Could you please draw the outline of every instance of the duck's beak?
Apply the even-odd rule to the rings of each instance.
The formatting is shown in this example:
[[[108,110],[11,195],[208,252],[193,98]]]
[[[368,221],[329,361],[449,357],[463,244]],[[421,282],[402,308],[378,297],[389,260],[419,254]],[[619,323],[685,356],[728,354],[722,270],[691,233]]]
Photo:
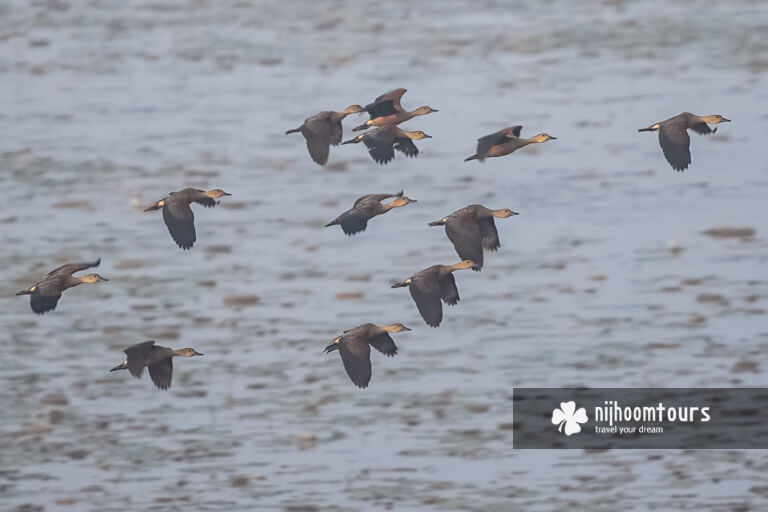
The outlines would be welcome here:
[[[101,276],[99,276],[99,281],[107,281],[107,282],[110,280]]]
[[[405,326],[402,326],[404,332],[405,331],[410,331],[413,330]]]
[[[549,139],[552,140],[557,140],[557,137],[549,136]]]
[[[439,110],[438,109],[430,108],[430,112],[439,112]]]
[[[414,199],[408,198],[408,202],[409,204],[411,203],[415,203],[419,201]]]
[[[722,118],[722,120],[720,121],[725,122],[731,122],[731,120],[730,119]]]
[[[223,196],[231,196],[232,194],[222,191]]]
[[[520,214],[517,212],[511,211],[511,216],[516,216]]]
[[[205,355],[196,351],[194,351],[194,355],[197,356],[202,356]]]

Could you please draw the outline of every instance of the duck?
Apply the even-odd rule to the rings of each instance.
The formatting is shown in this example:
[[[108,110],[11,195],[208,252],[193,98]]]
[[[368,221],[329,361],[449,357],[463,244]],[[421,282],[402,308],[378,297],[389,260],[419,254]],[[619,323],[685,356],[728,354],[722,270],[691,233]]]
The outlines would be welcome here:
[[[220,189],[215,189],[207,191],[191,188],[186,188],[176,192],[172,192],[166,197],[156,202],[143,211],[147,212],[162,209],[163,219],[174,242],[183,250],[188,250],[192,248],[196,239],[196,233],[194,223],[194,215],[190,207],[191,202],[195,202],[209,208],[215,207],[218,203],[215,199],[232,195]]]
[[[476,153],[464,159],[464,161],[478,160],[483,163],[484,158],[504,156],[532,143],[542,143],[551,140],[557,140],[557,138],[544,133],[540,133],[528,139],[520,138],[522,125],[509,127],[489,135],[479,138],[477,142]]]
[[[717,124],[731,121],[718,114],[706,116],[698,116],[688,112],[684,112],[666,120],[637,130],[641,132],[659,131],[659,143],[666,159],[674,170],[681,172],[688,168],[691,163],[690,140],[687,130],[690,129],[699,134],[706,135],[717,132],[717,127],[711,129],[708,124]]]
[[[400,99],[407,90],[403,88],[399,88],[384,94],[375,99],[372,103],[368,104],[363,110],[369,113],[370,119],[364,123],[354,128],[353,131],[359,131],[367,129],[372,126],[381,126],[389,124],[399,124],[418,116],[424,115],[439,111],[429,106],[422,106],[412,111],[407,111],[403,109],[400,103]]]
[[[387,125],[371,131],[366,132],[342,143],[342,145],[362,142],[367,146],[369,153],[373,160],[382,165],[386,164],[394,158],[394,150],[396,149],[407,156],[412,158],[416,157],[419,153],[418,149],[412,141],[433,138],[422,131],[405,131],[394,125]]]
[[[468,269],[476,266],[475,262],[468,260],[463,260],[453,265],[433,265],[418,272],[405,280],[394,283],[390,288],[408,287],[419,312],[428,326],[438,328],[443,318],[441,300],[449,305],[456,305],[460,299],[453,272],[457,270]]]
[[[353,207],[340,215],[325,225],[325,227],[340,225],[345,235],[350,236],[366,230],[367,222],[372,218],[386,213],[394,208],[405,206],[409,204],[417,202],[417,200],[403,196],[403,190],[395,194],[371,194],[360,197],[354,202]],[[391,198],[396,198],[388,203],[384,204],[380,201]]]
[[[493,210],[479,204],[472,204],[460,209],[437,221],[429,222],[428,226],[445,226],[446,234],[461,259],[474,261],[473,271],[478,271],[482,269],[484,257],[483,250],[495,251],[500,248],[499,236],[495,225],[494,218],[506,218],[520,214],[507,208]]]
[[[372,374],[370,352],[370,346],[389,357],[397,355],[397,347],[389,334],[412,330],[400,323],[396,323],[384,326],[378,326],[372,323],[367,323],[344,331],[342,336],[337,337],[324,349],[324,353],[339,352],[345,369],[353,384],[362,389],[368,387]]]
[[[166,347],[155,345],[155,340],[148,340],[125,348],[126,359],[109,371],[115,371],[128,369],[131,375],[137,378],[141,376],[145,367],[149,369],[150,378],[159,390],[166,390],[170,389],[173,369],[172,358],[176,356],[185,357],[204,356],[192,348],[185,348],[177,350]]]
[[[313,161],[323,167],[328,161],[330,145],[337,145],[341,142],[343,134],[342,121],[347,115],[364,112],[364,108],[359,105],[350,105],[341,112],[331,111],[323,111],[305,119],[304,123],[297,128],[286,131],[285,135],[299,132],[305,137],[308,151]]]
[[[30,305],[33,312],[39,315],[55,309],[63,291],[81,284],[90,284],[109,280],[98,274],[93,273],[80,277],[72,276],[77,272],[99,266],[101,261],[100,257],[97,261],[81,263],[69,263],[56,268],[48,273],[44,279],[25,290],[17,292],[16,296],[30,295]]]

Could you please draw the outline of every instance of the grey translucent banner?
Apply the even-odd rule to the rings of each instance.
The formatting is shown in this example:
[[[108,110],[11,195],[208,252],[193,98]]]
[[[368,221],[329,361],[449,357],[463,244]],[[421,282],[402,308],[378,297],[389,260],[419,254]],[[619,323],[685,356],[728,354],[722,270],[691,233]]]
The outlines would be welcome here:
[[[720,449],[768,449],[768,389],[760,388],[515,388],[513,392],[513,448],[518,449]]]

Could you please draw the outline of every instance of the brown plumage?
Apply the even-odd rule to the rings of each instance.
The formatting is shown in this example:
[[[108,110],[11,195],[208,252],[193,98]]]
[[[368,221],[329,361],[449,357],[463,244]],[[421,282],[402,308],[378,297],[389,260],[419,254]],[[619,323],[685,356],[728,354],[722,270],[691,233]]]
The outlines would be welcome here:
[[[323,351],[327,353],[338,350],[347,373],[354,384],[360,388],[367,388],[372,374],[370,355],[370,346],[384,354],[391,357],[397,354],[397,348],[390,334],[410,330],[402,324],[397,323],[381,327],[371,323],[367,323],[345,331],[342,335],[333,340]]]
[[[172,238],[181,249],[188,250],[193,246],[196,239],[196,232],[194,224],[194,215],[190,207],[191,202],[197,203],[209,208],[215,207],[218,203],[215,199],[232,195],[220,189],[206,191],[190,188],[186,188],[176,192],[172,192],[166,197],[156,202],[144,210],[145,212],[157,210],[162,208],[163,219]]]
[[[482,137],[478,140],[475,154],[465,158],[465,161],[478,160],[482,162],[486,158],[503,156],[511,153],[516,150],[532,143],[540,143],[557,139],[545,133],[544,132],[528,139],[520,138],[520,134],[522,127],[518,125],[507,128],[486,136]]]
[[[324,226],[340,225],[345,234],[351,236],[366,229],[368,220],[376,216],[384,214],[394,208],[401,207],[418,201],[403,196],[403,190],[396,194],[374,194],[362,196],[356,200],[352,208],[343,213]],[[397,198],[387,204],[382,204],[381,200],[392,198]]]
[[[666,120],[638,130],[639,132],[654,131],[659,131],[659,143],[665,157],[674,170],[680,172],[684,171],[691,163],[690,138],[686,130],[690,129],[699,134],[705,135],[716,132],[717,128],[712,129],[707,125],[731,121],[718,114],[707,116],[697,116],[688,112],[684,112]]]
[[[484,257],[483,250],[495,251],[499,249],[500,245],[497,229],[493,218],[505,218],[519,214],[509,209],[492,210],[482,205],[473,204],[456,211],[441,220],[429,223],[429,226],[445,226],[446,234],[454,246],[459,257],[465,260],[471,260],[476,264],[471,268],[476,272],[482,269]]]
[[[83,283],[89,284],[109,280],[97,274],[90,274],[80,277],[76,277],[71,274],[100,265],[100,259],[93,262],[65,264],[49,272],[44,279],[27,289],[17,292],[16,295],[30,295],[30,306],[35,314],[41,314],[55,309],[63,291]]]
[[[418,149],[412,140],[419,140],[432,137],[421,131],[405,131],[394,125],[387,125],[380,128],[358,135],[352,139],[344,142],[341,144],[349,144],[363,142],[366,146],[372,158],[378,163],[383,165],[391,161],[394,157],[394,150],[397,150],[409,157],[416,157],[419,153]]]
[[[422,106],[412,111],[407,111],[401,107],[400,100],[406,89],[400,88],[381,95],[372,102],[364,107],[364,111],[368,112],[370,116],[369,120],[353,129],[353,131],[357,131],[364,130],[372,126],[382,126],[390,124],[399,124],[415,117],[439,111],[428,106]]]
[[[441,300],[450,306],[458,303],[460,299],[453,274],[455,270],[472,268],[476,264],[468,259],[452,265],[435,265],[422,270],[410,277],[391,286],[393,288],[408,286],[411,295],[422,317],[429,326],[436,327],[440,325],[443,316]]]
[[[109,371],[114,371],[126,369],[135,377],[139,378],[146,366],[149,370],[150,377],[157,388],[163,390],[169,389],[171,385],[173,367],[172,360],[173,356],[190,357],[204,355],[191,348],[185,348],[177,350],[155,345],[155,340],[149,340],[131,346],[125,349],[126,360]]]
[[[330,145],[338,145],[341,141],[343,133],[342,120],[350,114],[363,112],[363,108],[358,105],[350,105],[343,112],[329,111],[323,111],[308,118],[304,122],[300,127],[284,132],[287,134],[299,132],[304,136],[309,154],[314,162],[322,166],[326,164],[328,159]]]

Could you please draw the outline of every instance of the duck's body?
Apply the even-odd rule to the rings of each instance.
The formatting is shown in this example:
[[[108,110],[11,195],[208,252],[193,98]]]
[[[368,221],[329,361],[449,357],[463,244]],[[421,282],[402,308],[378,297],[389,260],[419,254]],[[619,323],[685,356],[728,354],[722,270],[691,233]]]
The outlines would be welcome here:
[[[424,115],[438,111],[428,106],[423,106],[411,111],[407,111],[402,107],[400,102],[401,98],[406,91],[403,87],[384,94],[375,99],[373,102],[365,106],[363,110],[369,113],[370,119],[361,125],[354,128],[353,131],[357,131],[364,130],[372,126],[382,126],[392,124],[396,125],[418,116]]]
[[[186,188],[176,192],[172,192],[166,197],[158,201],[144,210],[145,212],[157,210],[162,208],[163,218],[165,223],[172,238],[181,249],[186,250],[192,248],[196,239],[196,232],[194,224],[194,215],[189,205],[194,202],[209,208],[216,207],[218,198],[231,195],[220,189],[215,189],[207,191],[191,188]]]
[[[391,288],[408,287],[411,295],[422,317],[429,326],[436,327],[440,325],[443,316],[441,300],[450,306],[458,303],[460,299],[453,274],[454,270],[466,269],[474,267],[475,263],[469,260],[465,260],[453,265],[435,265],[422,270],[407,279],[393,284]]]
[[[500,243],[497,230],[495,225],[494,218],[505,218],[519,214],[509,209],[493,210],[478,204],[473,204],[456,211],[441,220],[429,223],[430,226],[445,226],[446,234],[454,246],[456,251],[460,258],[473,261],[475,265],[471,268],[476,271],[482,270],[484,257],[483,250],[495,251],[499,249]]]
[[[171,385],[172,374],[173,370],[172,357],[176,356],[187,357],[200,356],[204,355],[191,348],[187,348],[176,350],[167,347],[157,346],[154,340],[150,340],[125,348],[126,360],[109,371],[114,371],[126,369],[135,377],[140,377],[145,367],[149,369],[150,376],[156,387],[162,390],[167,390]]]
[[[378,163],[383,165],[391,161],[394,157],[394,150],[397,150],[409,157],[416,157],[419,153],[418,149],[413,141],[432,137],[421,131],[405,131],[399,128],[395,125],[388,125],[366,132],[342,143],[343,144],[350,144],[363,142],[366,146],[372,158]]]
[[[341,141],[343,135],[342,120],[350,114],[363,112],[363,108],[358,105],[351,105],[341,112],[331,111],[323,111],[306,119],[302,125],[295,129],[289,130],[285,132],[287,134],[299,132],[304,136],[309,154],[314,162],[321,166],[326,164],[328,159],[330,145],[338,145]]]
[[[482,162],[485,158],[505,156],[523,147],[533,143],[541,143],[551,140],[557,139],[545,133],[542,133],[528,139],[520,138],[520,133],[523,126],[518,126],[509,127],[489,135],[480,138],[477,142],[476,153],[466,158],[465,161],[478,160]]]
[[[337,337],[323,351],[327,353],[338,350],[342,359],[345,369],[353,383],[360,388],[367,388],[372,374],[370,355],[370,345],[384,354],[391,357],[397,354],[397,348],[390,334],[411,330],[399,323],[381,327],[371,323],[367,323],[345,331],[342,336]]]
[[[688,112],[684,112],[666,120],[638,130],[639,132],[654,131],[659,131],[659,143],[665,157],[674,170],[680,172],[684,171],[691,163],[690,138],[686,130],[690,129],[699,134],[705,135],[716,132],[717,128],[711,129],[707,124],[717,124],[731,121],[720,115],[698,116]]]
[[[325,227],[336,225],[341,225],[343,232],[347,235],[353,235],[366,229],[368,221],[373,217],[384,214],[394,208],[401,207],[417,201],[403,196],[403,190],[396,194],[374,194],[362,196],[355,201],[353,207],[340,215],[332,221],[325,225]],[[380,201],[394,197],[396,199],[388,203],[384,204]]]
[[[93,267],[97,267],[100,263],[100,259],[93,262],[65,264],[49,272],[44,279],[27,289],[16,293],[16,295],[30,295],[30,305],[34,313],[41,314],[55,309],[63,291],[83,283],[89,284],[109,280],[97,274],[90,274],[80,277],[73,276],[74,273]]]

